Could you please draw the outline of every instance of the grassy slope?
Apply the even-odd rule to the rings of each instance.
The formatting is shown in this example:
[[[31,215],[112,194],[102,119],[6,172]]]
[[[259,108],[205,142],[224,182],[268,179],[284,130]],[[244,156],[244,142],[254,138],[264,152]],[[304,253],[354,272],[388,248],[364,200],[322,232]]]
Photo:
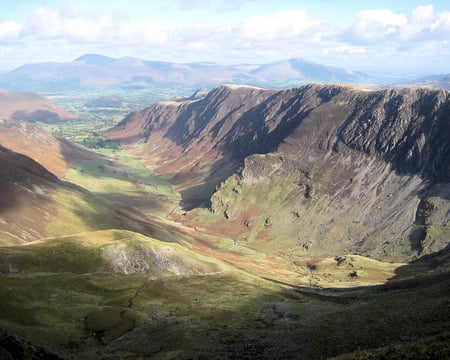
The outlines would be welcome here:
[[[449,355],[448,345],[450,318],[448,306],[448,295],[450,290],[448,256],[437,257],[399,268],[394,279],[385,285],[344,289],[311,289],[291,286],[258,278],[237,270],[226,270],[219,273],[206,275],[173,276],[151,280],[143,273],[125,275],[92,271],[92,265],[98,266],[97,260],[90,262],[86,273],[54,272],[54,257],[48,256],[47,268],[40,268],[38,272],[0,274],[1,315],[0,326],[40,345],[44,345],[66,358],[111,359],[144,357],[159,359],[182,358],[209,358],[213,353],[215,358],[294,358],[304,359],[336,356],[350,353],[361,358],[383,358],[379,356],[400,349],[404,358],[413,358],[417,346],[425,353],[439,354],[441,358]],[[98,248],[107,243],[124,240],[133,234],[120,232],[98,232],[68,239],[83,246]],[[70,255],[63,241],[59,255],[61,260]],[[27,246],[43,246],[44,242]],[[72,271],[71,265],[67,264],[66,270]],[[44,258],[40,266],[47,264]]]
[[[83,187],[94,193],[98,196],[112,203],[123,207],[136,208],[144,213],[163,216],[169,212],[177,205],[180,199],[180,195],[165,180],[158,177],[149,169],[142,165],[138,159],[122,153],[116,153],[108,154],[104,153],[103,156],[89,157],[82,158],[71,161],[70,169],[64,176],[66,179]]]
[[[77,273],[81,274],[103,272],[120,272],[134,260],[136,269],[129,268],[131,272],[144,272],[148,275],[161,276],[165,274],[186,274],[219,272],[225,269],[217,261],[193,252],[178,244],[160,241],[134,232],[123,230],[103,230],[62,237],[39,240],[22,246],[0,247],[0,255],[2,259],[0,266],[0,273],[39,273],[43,272],[56,273]],[[157,272],[153,274],[155,267],[165,272],[163,273]],[[148,264],[144,267],[138,267],[139,262]]]
[[[121,216],[108,204],[86,192],[75,191],[64,188],[54,194],[52,198],[56,203],[57,214],[48,222],[47,227],[49,236],[61,236],[74,234],[87,231],[116,228],[121,229],[132,229],[136,231],[143,231],[140,225],[128,218]]]

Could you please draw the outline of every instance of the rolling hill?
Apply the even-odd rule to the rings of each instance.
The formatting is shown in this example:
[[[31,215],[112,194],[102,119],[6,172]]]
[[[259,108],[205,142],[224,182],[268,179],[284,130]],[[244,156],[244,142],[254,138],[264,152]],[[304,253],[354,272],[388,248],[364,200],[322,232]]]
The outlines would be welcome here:
[[[450,74],[446,74],[446,75],[441,74],[439,75],[432,75],[424,77],[422,77],[406,83],[408,86],[419,87],[438,88],[450,90]]]
[[[0,118],[2,119],[23,120],[33,122],[39,121],[49,123],[53,123],[74,118],[76,116],[66,111],[42,96],[34,93],[15,93],[0,89]]]
[[[16,152],[26,155],[39,163],[48,170],[59,177],[61,177],[69,171],[70,161],[83,155],[83,151],[87,151],[73,143],[57,138],[37,125],[32,123],[17,121],[7,121],[0,124],[0,144]]]

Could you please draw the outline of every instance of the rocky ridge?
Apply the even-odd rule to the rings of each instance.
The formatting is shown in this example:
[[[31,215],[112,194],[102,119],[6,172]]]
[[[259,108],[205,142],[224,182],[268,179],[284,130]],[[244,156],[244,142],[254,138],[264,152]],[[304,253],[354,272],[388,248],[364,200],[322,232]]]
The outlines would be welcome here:
[[[125,142],[131,150],[136,142],[140,143],[137,152],[159,172],[172,174],[172,179],[181,189],[206,184],[217,186],[225,178],[210,200],[210,212],[200,209],[181,220],[187,223],[200,224],[207,218],[212,231],[225,233],[252,247],[281,248],[300,253],[320,254],[334,252],[356,252],[384,259],[404,260],[442,249],[449,241],[450,145],[448,141],[450,110],[449,93],[443,90],[409,89],[367,91],[341,86],[308,85],[300,88],[278,91],[246,87],[222,86],[213,90],[202,99],[156,104],[140,112],[132,114],[107,133],[109,137]]]

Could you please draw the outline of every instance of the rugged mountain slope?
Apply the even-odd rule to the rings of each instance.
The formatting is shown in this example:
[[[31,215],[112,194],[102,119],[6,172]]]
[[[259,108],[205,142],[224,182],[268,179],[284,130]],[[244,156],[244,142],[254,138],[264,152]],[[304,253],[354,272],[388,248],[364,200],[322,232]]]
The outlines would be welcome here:
[[[100,166],[109,161],[105,157],[89,149],[68,140],[62,137],[57,137],[35,124],[19,121],[6,121],[0,124],[0,144],[14,151],[25,155],[31,158],[59,177],[63,177],[67,174],[71,167],[79,166],[79,163],[84,160],[89,160]]]
[[[201,99],[175,102],[174,101],[158,103],[142,111],[131,114],[115,127],[106,133],[109,138],[119,140],[125,144],[143,143],[142,150],[137,152],[142,155],[151,154],[143,159],[147,164],[155,167],[156,171],[161,174],[176,174],[172,181],[182,188],[200,183],[209,178],[222,178],[228,175],[239,163],[240,159],[231,157],[226,153],[223,144],[225,137],[234,132],[233,126],[240,121],[244,114],[250,111],[262,101],[276,92],[257,88],[226,86],[221,86]]]
[[[25,122],[14,121],[0,122],[0,144],[14,151],[28,156],[38,162],[52,173],[60,177],[68,171],[69,167],[69,153],[74,159],[78,154],[81,148],[72,143],[57,138],[37,125]]]
[[[281,249],[300,254],[325,254],[351,251],[386,259],[405,259],[442,249],[449,241],[450,158],[450,105],[448,92],[439,90],[410,89],[369,92],[344,87],[312,85],[284,91],[272,91],[245,87],[223,86],[215,89],[202,99],[173,103],[156,104],[140,112],[132,114],[107,134],[112,138],[121,140],[160,172],[174,174],[172,180],[181,188],[191,187],[184,191],[186,201],[207,194],[223,179],[241,165],[241,170],[223,182],[211,198],[211,211],[202,209],[179,218],[188,223],[237,238],[241,244],[275,252]]]
[[[0,145],[0,186],[2,197],[0,204],[0,245],[11,244],[20,244],[45,237],[72,234],[84,231],[101,229],[118,228],[141,230],[139,225],[115,212],[111,207],[88,192],[69,183],[63,182],[29,157],[16,153]]]
[[[0,119],[5,119],[24,120],[32,122],[37,121],[52,123],[76,117],[74,115],[61,108],[44,97],[34,93],[15,93],[0,89]]]

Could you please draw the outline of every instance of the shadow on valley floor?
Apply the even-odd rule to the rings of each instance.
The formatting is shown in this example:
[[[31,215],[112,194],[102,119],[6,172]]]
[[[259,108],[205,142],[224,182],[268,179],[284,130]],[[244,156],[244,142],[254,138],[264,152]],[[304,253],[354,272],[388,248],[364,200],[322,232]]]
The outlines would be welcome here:
[[[449,305],[450,289],[450,245],[436,253],[428,255],[414,262],[398,268],[395,276],[384,284],[343,289],[328,288],[324,289],[298,287],[292,286],[292,291],[305,297],[329,304],[334,303],[342,306],[329,313],[325,311],[306,326],[301,322],[303,330],[299,331],[298,338],[305,338],[304,331],[308,340],[304,345],[316,347],[322,350],[309,354],[314,358],[325,358],[348,354],[344,359],[384,359],[391,358],[414,359],[431,359],[450,358],[450,309]]]
[[[60,139],[60,151],[65,161],[73,172],[72,176],[74,179],[70,181],[77,182],[76,179],[98,179],[105,180],[109,179],[123,181],[133,181],[136,183],[140,183],[146,180],[146,178],[151,176],[150,171],[146,170],[144,166],[136,162],[132,163],[131,158],[126,160],[116,161],[113,154],[111,157],[103,155],[94,151],[76,144],[71,143],[64,139]]]
[[[136,209],[146,214],[156,215],[161,214],[165,215],[171,211],[179,203],[165,195],[146,192],[137,193],[133,192],[113,192],[111,193],[105,193],[99,194],[100,197],[108,202],[121,208]]]
[[[37,344],[51,348],[64,358],[76,357],[90,359],[101,357],[105,359],[140,358],[164,359],[168,357],[200,359],[216,358],[227,359],[322,359],[348,354],[351,359],[386,359],[398,354],[403,359],[447,358],[450,353],[449,342],[450,309],[447,304],[450,287],[447,252],[401,268],[395,278],[384,285],[343,289],[300,288],[258,279],[239,272],[226,272],[213,275],[181,276],[149,280],[142,274],[129,275],[87,274],[83,275],[63,274],[24,278],[20,280],[0,274],[0,306],[1,310],[0,326],[9,331],[17,330],[19,335]],[[120,309],[132,312],[136,318],[136,325],[131,331],[116,339],[100,342],[83,328],[83,323],[72,319],[83,319],[91,312],[100,309]],[[15,299],[26,292],[38,289],[28,300],[26,316],[19,309],[25,304]],[[27,327],[11,326],[18,321],[26,321]],[[416,280],[417,286],[407,285],[412,277]],[[436,273],[424,273],[425,268]],[[57,312],[57,317],[45,316]],[[446,270],[438,273],[440,265]],[[46,333],[42,334],[42,326],[46,327]]]

